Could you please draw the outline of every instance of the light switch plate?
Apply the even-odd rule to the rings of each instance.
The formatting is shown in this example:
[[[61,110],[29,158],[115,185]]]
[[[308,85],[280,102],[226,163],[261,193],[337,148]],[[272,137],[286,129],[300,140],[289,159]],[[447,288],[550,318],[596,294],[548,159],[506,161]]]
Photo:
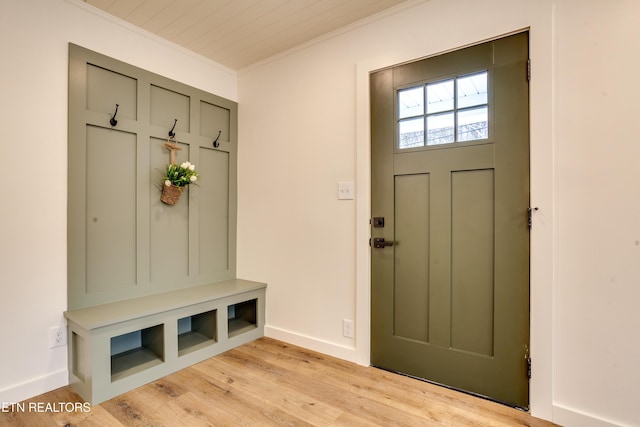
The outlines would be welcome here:
[[[350,200],[354,199],[354,183],[352,182],[339,182],[338,185],[338,199],[341,200]]]

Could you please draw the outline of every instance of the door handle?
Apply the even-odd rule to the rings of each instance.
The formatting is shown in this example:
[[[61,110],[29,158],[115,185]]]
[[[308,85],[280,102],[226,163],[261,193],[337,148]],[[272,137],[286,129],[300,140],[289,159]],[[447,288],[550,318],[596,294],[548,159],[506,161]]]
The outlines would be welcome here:
[[[373,244],[374,248],[383,248],[389,246],[393,246],[393,242],[391,241],[386,242],[384,238],[374,238],[373,240]]]

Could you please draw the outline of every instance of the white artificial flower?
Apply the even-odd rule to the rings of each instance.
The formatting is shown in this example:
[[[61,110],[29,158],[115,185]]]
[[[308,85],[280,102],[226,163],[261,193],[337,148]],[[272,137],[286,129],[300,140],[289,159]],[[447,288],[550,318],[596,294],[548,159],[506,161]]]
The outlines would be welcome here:
[[[197,180],[197,176],[193,175],[190,177],[190,181],[193,182],[195,182]]]
[[[169,187],[170,185],[171,187],[171,181],[169,180],[165,180],[164,185]]]
[[[196,170],[195,169],[195,165],[191,164],[190,164],[188,168],[192,171]]]
[[[188,167],[189,169],[190,163],[188,162],[188,161],[181,164],[181,168],[187,169]]]

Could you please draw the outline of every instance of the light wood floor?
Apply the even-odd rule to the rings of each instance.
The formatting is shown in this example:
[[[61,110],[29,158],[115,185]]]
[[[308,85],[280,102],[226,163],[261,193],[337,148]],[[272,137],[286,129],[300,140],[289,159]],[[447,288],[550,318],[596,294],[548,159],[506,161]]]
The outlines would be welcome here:
[[[390,426],[553,426],[524,412],[417,380],[373,368],[360,366],[268,338],[261,338],[93,407],[89,411],[49,413],[26,412],[0,413],[0,426],[103,426],[107,427],[136,426]],[[34,398],[30,402],[82,402],[81,397],[65,387]]]

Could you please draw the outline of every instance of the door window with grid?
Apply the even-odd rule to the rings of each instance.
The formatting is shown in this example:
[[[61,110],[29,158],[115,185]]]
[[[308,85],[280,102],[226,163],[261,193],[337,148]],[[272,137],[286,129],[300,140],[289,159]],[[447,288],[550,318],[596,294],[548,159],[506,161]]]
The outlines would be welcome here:
[[[397,109],[398,149],[404,149],[489,139],[488,71],[456,77],[402,89],[397,92]]]

